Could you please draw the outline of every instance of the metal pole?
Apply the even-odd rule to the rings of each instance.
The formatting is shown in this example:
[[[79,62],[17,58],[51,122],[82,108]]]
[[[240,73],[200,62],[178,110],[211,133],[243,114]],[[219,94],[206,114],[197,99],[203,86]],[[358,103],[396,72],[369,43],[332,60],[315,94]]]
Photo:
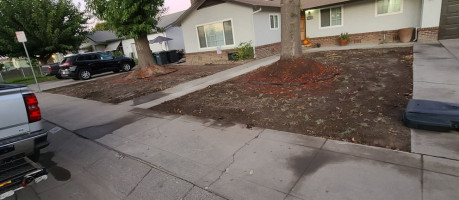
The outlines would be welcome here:
[[[0,83],[3,83],[4,81],[3,77],[1,73],[1,70],[0,73]]]
[[[32,66],[28,52],[26,47],[25,42],[22,42],[27,56],[29,64],[32,70],[33,75],[38,88],[38,91],[41,92],[41,89],[38,82],[34,71]]]

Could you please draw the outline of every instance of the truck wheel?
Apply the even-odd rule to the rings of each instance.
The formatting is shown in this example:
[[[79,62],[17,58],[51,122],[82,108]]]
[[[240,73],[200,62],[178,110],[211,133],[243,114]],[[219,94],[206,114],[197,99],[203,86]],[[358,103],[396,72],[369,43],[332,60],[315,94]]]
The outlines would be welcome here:
[[[127,63],[123,63],[121,67],[122,70],[126,72],[130,71],[131,70],[131,66]]]
[[[32,161],[37,162],[39,161],[40,154],[40,150],[35,150],[33,154],[30,156],[29,157]]]
[[[79,79],[86,80],[90,79],[91,77],[92,76],[90,71],[86,69],[83,69],[79,71],[78,74]]]

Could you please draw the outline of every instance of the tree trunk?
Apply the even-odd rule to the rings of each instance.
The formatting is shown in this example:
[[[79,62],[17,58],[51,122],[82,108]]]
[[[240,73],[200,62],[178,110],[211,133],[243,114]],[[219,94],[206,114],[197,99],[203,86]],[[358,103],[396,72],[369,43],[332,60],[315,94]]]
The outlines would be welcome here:
[[[301,42],[300,27],[300,16],[301,18],[300,11],[301,13],[300,6],[300,0],[281,0],[281,53],[280,60],[286,60],[298,58],[302,56]]]
[[[170,73],[176,71],[176,70],[163,67],[163,66],[156,65],[154,61],[147,36],[148,35],[142,35],[135,39],[136,51],[137,51],[138,59],[138,69],[136,70],[128,76],[125,78],[129,79],[148,78],[148,77],[162,75]]]
[[[139,69],[142,69],[147,67],[154,66],[156,65],[154,61],[147,36],[148,35],[142,35],[135,39],[135,44],[138,57],[138,65]]]

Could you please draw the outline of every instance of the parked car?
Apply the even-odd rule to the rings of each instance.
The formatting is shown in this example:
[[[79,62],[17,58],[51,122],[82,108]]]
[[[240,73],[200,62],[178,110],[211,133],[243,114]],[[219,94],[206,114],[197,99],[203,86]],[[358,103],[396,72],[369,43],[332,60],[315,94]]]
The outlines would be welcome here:
[[[16,191],[21,189],[34,182],[36,183],[47,179],[47,171],[36,162],[39,158],[41,149],[49,145],[47,138],[48,132],[44,129],[42,125],[40,109],[38,106],[38,101],[36,97],[29,88],[23,85],[18,85],[0,84],[0,178],[0,200],[13,195]]]
[[[91,78],[94,74],[98,74],[106,72],[112,71],[116,73],[122,71],[126,72],[131,70],[135,66],[135,62],[132,58],[124,57],[115,57],[107,53],[101,52],[90,52],[92,53],[77,54],[66,56],[60,65],[60,73],[62,77],[70,77],[76,80],[82,79],[83,80],[87,80]]]
[[[52,63],[54,64],[50,64],[44,65],[42,67],[42,71],[44,76],[54,76],[59,79],[62,79],[62,77],[60,73],[60,67],[59,63]]]

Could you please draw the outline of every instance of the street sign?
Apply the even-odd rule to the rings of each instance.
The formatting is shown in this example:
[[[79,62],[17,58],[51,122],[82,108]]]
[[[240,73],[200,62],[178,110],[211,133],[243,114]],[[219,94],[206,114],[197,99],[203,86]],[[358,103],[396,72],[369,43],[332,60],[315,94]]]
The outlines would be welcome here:
[[[16,35],[18,42],[27,42],[27,41],[24,31],[19,31],[15,32],[16,34]]]
[[[26,47],[25,42],[27,42],[27,40],[24,31],[18,31],[17,30],[16,35],[18,42],[22,43],[27,56],[30,67],[34,78],[38,88],[38,91],[41,92],[41,89],[36,77],[33,67],[31,63],[29,55]]]

